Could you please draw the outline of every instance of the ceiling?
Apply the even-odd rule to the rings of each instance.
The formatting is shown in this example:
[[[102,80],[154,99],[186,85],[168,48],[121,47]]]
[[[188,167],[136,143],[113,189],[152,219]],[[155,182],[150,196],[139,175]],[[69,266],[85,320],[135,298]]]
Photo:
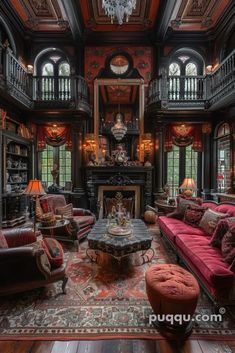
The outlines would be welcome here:
[[[174,9],[170,24],[173,30],[178,31],[205,31],[212,27],[214,27],[218,20],[221,16],[226,8],[233,0],[178,0],[178,1]]]
[[[155,22],[158,12],[159,8],[160,0],[136,0],[136,8],[133,12],[129,19],[128,23],[125,22],[121,27],[116,20],[113,25],[110,19],[105,13],[102,7],[102,0],[76,0],[76,2],[80,4],[83,19],[86,29],[92,31],[108,32],[115,31],[129,32],[138,31],[145,31],[154,26]]]
[[[62,32],[69,30],[69,24],[67,18],[63,9],[59,5],[59,0],[8,0],[21,20],[26,28],[30,29],[33,31],[40,31],[51,32],[49,31]]]
[[[101,94],[103,101],[106,105],[109,104],[111,105],[116,104],[125,104],[129,105],[135,103],[137,96],[138,90],[138,86],[122,85],[111,85],[109,86],[102,86],[100,87],[101,91]]]
[[[119,25],[115,19],[113,25],[110,19],[105,13],[102,7],[102,0],[0,0],[0,2],[7,3],[15,12],[25,28],[35,32],[65,32],[71,30],[76,40],[93,37],[96,43],[97,36],[101,35],[104,42],[104,36],[119,37],[121,43],[127,37],[130,44],[130,40],[137,42],[142,38],[142,42],[147,41],[151,38],[157,38],[157,33],[164,32],[162,39],[170,27],[174,32],[183,31],[205,31],[215,26],[225,10],[234,0],[136,0],[136,8],[129,18],[129,22]],[[152,37],[148,36],[151,32]]]

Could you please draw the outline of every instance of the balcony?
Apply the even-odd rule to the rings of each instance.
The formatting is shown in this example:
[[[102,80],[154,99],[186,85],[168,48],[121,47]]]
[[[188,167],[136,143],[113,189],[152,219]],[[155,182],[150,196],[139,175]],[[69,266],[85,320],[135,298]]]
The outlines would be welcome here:
[[[165,110],[176,109],[205,110],[203,109],[214,110],[226,107],[235,103],[234,93],[235,83],[235,49],[220,65],[213,73],[203,76],[169,76],[165,73],[150,82],[148,93],[147,107],[150,112],[161,109]]]
[[[85,113],[90,115],[91,111],[89,103],[89,94],[87,85],[85,80],[83,77],[75,75],[54,77],[55,76],[34,76],[28,73],[22,65],[16,59],[9,48],[5,48],[0,44],[0,91],[2,96],[6,98],[10,97],[19,105],[32,110],[49,109],[68,109]]]

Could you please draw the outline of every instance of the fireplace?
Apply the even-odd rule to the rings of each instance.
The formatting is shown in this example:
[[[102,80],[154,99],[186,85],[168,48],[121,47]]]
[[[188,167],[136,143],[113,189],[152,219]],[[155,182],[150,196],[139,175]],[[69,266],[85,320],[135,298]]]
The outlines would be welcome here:
[[[103,200],[104,194],[110,191],[127,193],[125,192],[133,192],[135,204],[134,211],[134,217],[139,218],[144,213],[146,204],[152,205],[153,185],[153,174],[154,168],[152,167],[137,166],[129,167],[121,166],[123,167],[115,166],[110,167],[106,166],[90,166],[85,168],[86,186],[86,190],[89,201],[89,207],[99,218],[99,205],[103,205]]]

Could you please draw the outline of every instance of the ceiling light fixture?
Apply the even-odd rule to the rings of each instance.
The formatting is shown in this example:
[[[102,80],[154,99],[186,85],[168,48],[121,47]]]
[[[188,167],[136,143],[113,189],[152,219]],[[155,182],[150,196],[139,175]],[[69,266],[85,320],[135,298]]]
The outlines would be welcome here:
[[[126,18],[126,22],[128,22],[129,18],[133,11],[136,7],[136,0],[102,0],[102,6],[105,11],[105,14],[111,18],[111,24],[116,16],[119,26],[123,24],[124,17]]]
[[[123,116],[119,111],[116,116],[116,121],[115,125],[111,128],[111,131],[113,135],[118,142],[122,140],[125,135],[127,131],[127,127],[124,125],[123,120]]]

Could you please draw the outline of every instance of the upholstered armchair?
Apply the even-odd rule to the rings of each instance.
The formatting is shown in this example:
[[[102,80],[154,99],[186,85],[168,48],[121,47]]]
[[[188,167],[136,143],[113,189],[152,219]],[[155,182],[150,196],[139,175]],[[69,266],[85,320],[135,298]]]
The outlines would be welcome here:
[[[67,232],[67,234],[59,232],[53,235],[57,240],[78,242],[86,236],[90,231],[94,224],[96,220],[95,215],[91,211],[87,209],[77,208],[73,208],[73,204],[67,204],[64,195],[60,194],[48,194],[41,197],[40,200],[43,209],[44,206],[44,212],[48,211],[53,213],[58,216],[65,218],[70,219],[71,223],[70,231]],[[44,202],[46,204],[43,206]]]
[[[0,231],[0,295],[6,295],[41,287],[53,282],[62,281],[62,285],[63,293],[65,293],[65,288],[67,281],[67,277],[65,271],[65,264],[62,264],[53,268],[50,263],[46,253],[37,241],[37,238],[31,229],[15,228]]]

